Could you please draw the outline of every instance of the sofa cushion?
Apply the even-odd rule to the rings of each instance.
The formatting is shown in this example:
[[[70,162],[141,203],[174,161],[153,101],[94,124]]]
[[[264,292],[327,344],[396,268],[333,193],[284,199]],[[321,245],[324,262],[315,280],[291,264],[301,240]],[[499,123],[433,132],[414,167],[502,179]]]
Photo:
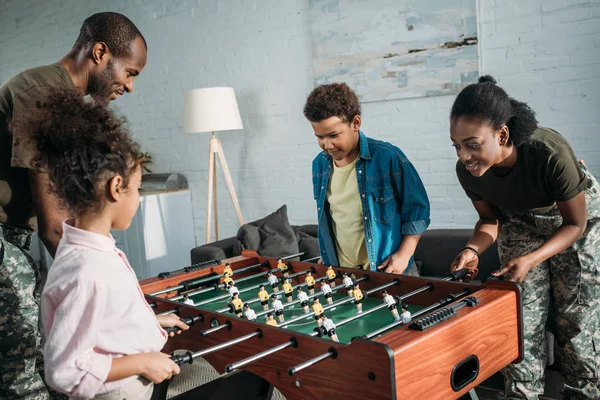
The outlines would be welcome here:
[[[283,205],[280,209],[260,220],[243,225],[239,230],[237,235],[237,239],[234,245],[234,253],[239,255],[245,249],[255,250],[259,255],[267,257],[280,257],[294,254],[299,252],[298,242],[294,231],[289,223],[287,212],[287,206]]]
[[[430,229],[423,234],[418,244],[414,257],[416,261],[422,261],[422,267],[421,274],[424,276],[434,276],[443,277],[449,274],[452,261],[469,240],[472,235],[472,229]],[[482,279],[489,278],[492,271],[500,268],[496,242],[481,256],[479,268],[479,274],[477,279]]]

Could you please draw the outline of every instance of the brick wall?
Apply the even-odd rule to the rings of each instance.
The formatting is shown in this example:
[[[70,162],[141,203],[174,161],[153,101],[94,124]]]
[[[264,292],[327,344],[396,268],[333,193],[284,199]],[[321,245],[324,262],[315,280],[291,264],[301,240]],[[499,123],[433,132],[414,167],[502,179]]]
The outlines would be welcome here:
[[[316,212],[312,197],[310,166],[312,159],[319,150],[309,125],[302,116],[303,101],[313,87],[312,78],[309,10],[307,0],[221,0],[175,1],[5,0],[0,3],[0,83],[26,68],[57,61],[71,48],[84,18],[98,11],[118,11],[130,17],[146,37],[149,47],[147,66],[135,83],[134,92],[119,99],[113,106],[129,118],[132,132],[143,148],[154,156],[153,172],[180,172],[187,176],[192,189],[197,243],[203,244],[206,204],[208,134],[183,135],[183,90],[212,86],[231,86],[236,89],[244,126],[243,132],[219,132],[246,221],[255,220],[286,203],[292,224],[314,223]],[[556,129],[568,138],[579,157],[585,158],[591,169],[600,175],[600,142],[596,133],[600,113],[600,2],[581,0],[479,0],[481,60],[483,73],[491,74],[517,99],[528,102],[535,109],[542,124]],[[456,158],[448,137],[448,114],[454,97],[446,96],[365,104],[363,129],[368,135],[392,142],[402,148],[415,165],[427,188],[432,203],[432,227],[473,227],[475,213],[459,186],[453,172]],[[237,232],[237,220],[219,172],[219,216],[221,238]]]

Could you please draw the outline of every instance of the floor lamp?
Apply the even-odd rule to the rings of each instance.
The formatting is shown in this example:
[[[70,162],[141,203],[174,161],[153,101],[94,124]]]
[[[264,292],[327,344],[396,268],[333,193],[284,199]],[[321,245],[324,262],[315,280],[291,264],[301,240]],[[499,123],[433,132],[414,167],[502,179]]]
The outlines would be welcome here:
[[[214,220],[215,240],[218,240],[217,189],[216,182],[216,162],[217,156],[221,164],[226,182],[240,225],[244,223],[235,190],[220,141],[214,134],[218,131],[241,130],[243,127],[233,87],[214,87],[191,90],[184,93],[184,133],[212,132],[209,144],[208,192],[206,222],[206,243],[210,243],[211,231],[211,215],[214,210]]]

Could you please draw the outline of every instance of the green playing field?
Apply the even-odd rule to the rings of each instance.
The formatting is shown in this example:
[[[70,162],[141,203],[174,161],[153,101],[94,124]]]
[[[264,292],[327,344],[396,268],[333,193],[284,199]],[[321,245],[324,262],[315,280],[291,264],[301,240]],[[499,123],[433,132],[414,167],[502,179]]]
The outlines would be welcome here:
[[[394,317],[386,306],[369,314],[340,326],[336,329],[338,337],[341,343],[349,343],[353,337],[366,334],[394,322]],[[305,314],[299,302],[288,307],[284,293],[281,289],[277,293],[284,306],[284,316],[283,329],[309,334],[313,332],[317,325],[313,314],[286,325],[285,322]],[[230,302],[230,296],[203,304],[197,303],[223,296],[229,293],[223,289],[219,290],[190,296],[199,308],[215,311],[221,311],[229,315],[235,316],[224,310]],[[240,292],[239,297],[244,303],[257,299],[258,285],[264,284],[267,291],[271,296],[272,290],[265,277],[263,276],[254,278],[234,284]],[[325,315],[337,324],[344,319],[354,316],[358,312],[353,301],[325,310]],[[365,289],[361,288],[365,297],[362,302],[362,310],[364,315],[374,307],[379,306],[384,302],[379,298],[368,298]],[[338,278],[336,287],[332,288],[334,292],[332,296],[334,303],[349,298],[345,289]],[[328,307],[326,300],[320,292],[320,283],[315,286],[315,293],[319,293],[319,299],[324,308]],[[249,305],[258,314],[263,311],[260,301],[255,301]],[[408,310],[412,313],[418,311],[421,307],[409,304]],[[266,323],[266,314],[258,317],[256,321],[260,323]],[[312,297],[309,301],[309,313],[313,304]],[[294,290],[293,300],[296,300],[296,290]],[[304,291],[310,296],[307,288],[303,287]]]

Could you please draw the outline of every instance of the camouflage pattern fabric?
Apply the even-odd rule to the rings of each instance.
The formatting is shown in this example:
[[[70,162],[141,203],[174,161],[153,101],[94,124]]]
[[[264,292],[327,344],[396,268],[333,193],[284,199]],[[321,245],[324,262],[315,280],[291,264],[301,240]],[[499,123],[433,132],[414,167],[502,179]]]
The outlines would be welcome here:
[[[552,292],[557,316],[557,337],[555,349],[558,367],[565,381],[562,391],[565,400],[600,399],[599,367],[600,359],[600,187],[594,177],[582,166],[589,182],[584,192],[587,205],[588,221],[586,231],[572,246],[532,269],[523,282],[523,308],[525,356],[521,363],[508,365],[503,371],[505,379],[505,391],[504,398],[536,400],[544,391],[544,373],[547,357],[545,328]],[[562,218],[556,205],[542,214],[502,212],[503,221],[498,240],[498,249],[501,263],[505,264],[509,259],[525,255],[539,248],[561,225]]]
[[[9,399],[46,400],[50,398],[42,379],[43,373],[41,339],[38,327],[40,294],[37,290],[40,283],[39,271],[29,253],[32,232],[25,229],[15,228],[0,224],[0,386],[0,399]]]

